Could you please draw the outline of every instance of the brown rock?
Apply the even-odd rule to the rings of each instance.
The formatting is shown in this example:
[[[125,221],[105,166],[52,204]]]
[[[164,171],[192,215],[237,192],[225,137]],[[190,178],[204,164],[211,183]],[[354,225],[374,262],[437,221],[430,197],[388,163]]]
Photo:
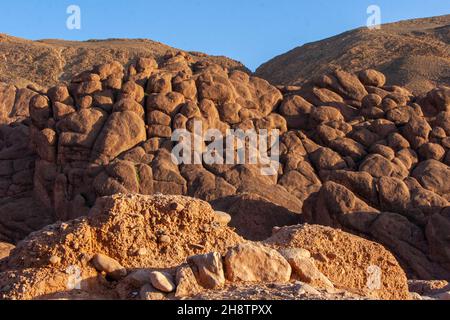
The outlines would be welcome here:
[[[109,161],[113,159],[123,152],[135,146],[146,139],[145,125],[143,120],[135,113],[130,111],[125,111],[121,112],[117,112],[112,114],[109,118],[97,139],[93,149],[93,156]]]
[[[193,272],[189,265],[183,265],[178,268],[176,276],[176,281],[177,287],[175,295],[178,298],[183,298],[195,295],[199,293],[201,289]]]
[[[336,288],[345,288],[361,294],[375,298],[388,299],[409,299],[408,286],[405,274],[394,257],[383,246],[344,232],[326,227],[311,225],[284,227],[264,243],[277,248],[302,248],[310,251],[319,270],[333,283]]]
[[[225,278],[223,269],[222,258],[220,254],[216,252],[213,252],[208,254],[192,256],[188,258],[188,262],[192,269],[199,284],[205,288],[210,289],[216,289],[222,287],[225,283]]]
[[[15,246],[11,244],[2,242],[0,242],[0,260],[7,258],[12,250],[13,250]]]
[[[162,293],[156,289],[150,284],[146,284],[144,285],[143,285],[139,292],[139,295],[142,301],[143,300],[154,301],[165,300],[166,298],[165,294]]]
[[[333,289],[334,287],[331,281],[319,271],[314,261],[311,257],[310,252],[304,249],[296,248],[286,248],[280,250],[280,252],[286,260],[287,260],[298,277],[300,281],[310,284],[317,287],[322,287],[326,289]]]
[[[176,287],[173,280],[171,275],[165,272],[152,271],[149,276],[152,286],[157,289],[163,292],[168,293],[169,293],[174,291]]]
[[[226,278],[230,281],[235,282],[239,281],[248,282],[277,282],[281,283],[288,282],[291,276],[291,267],[287,261],[275,250],[259,245],[248,243],[246,243],[230,249],[225,258],[225,262]]]
[[[97,254],[93,257],[92,262],[93,264],[96,269],[101,272],[105,272],[108,276],[115,280],[119,280],[127,275],[127,271],[126,270],[119,262],[105,255],[101,254]]]
[[[384,74],[375,70],[371,69],[366,69],[368,70],[361,71],[359,74],[359,78],[363,84],[367,86],[382,87],[384,86],[386,82],[386,78]]]

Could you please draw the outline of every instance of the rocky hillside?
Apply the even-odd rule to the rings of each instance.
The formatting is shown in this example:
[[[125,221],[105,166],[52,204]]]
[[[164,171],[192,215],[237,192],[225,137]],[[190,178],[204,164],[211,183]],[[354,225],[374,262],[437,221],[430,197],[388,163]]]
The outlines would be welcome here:
[[[73,76],[98,64],[114,61],[118,61],[124,65],[128,64],[140,57],[149,57],[154,58],[158,61],[168,54],[181,51],[164,44],[150,40],[138,39],[134,40],[126,39],[95,40],[82,42],[57,40],[46,40],[32,41],[6,35],[0,33],[0,81],[24,87],[30,83],[45,87],[53,86],[61,82],[66,82],[71,80]],[[225,57],[208,56],[198,52],[189,52],[188,56],[194,61],[210,61],[231,69],[247,70],[241,63]]]
[[[370,30],[366,28],[362,28],[347,32],[328,39],[303,45],[273,59],[264,64],[256,70],[256,75],[265,79],[276,85],[301,85],[315,77],[338,68],[351,72],[357,72],[363,69],[374,68],[384,73],[388,79],[388,84],[404,86],[416,94],[422,94],[439,85],[450,85],[450,15],[445,16],[411,20],[382,25],[381,30]]]

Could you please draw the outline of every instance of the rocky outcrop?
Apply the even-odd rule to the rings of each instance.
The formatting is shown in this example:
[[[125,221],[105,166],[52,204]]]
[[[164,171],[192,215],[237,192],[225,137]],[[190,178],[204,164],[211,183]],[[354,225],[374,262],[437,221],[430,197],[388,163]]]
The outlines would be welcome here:
[[[406,275],[392,254],[380,245],[347,233],[327,227],[306,225],[286,227],[276,231],[272,237],[263,242],[278,249],[302,248],[308,250],[318,268],[335,286],[349,290],[364,296],[382,299],[408,299],[408,287],[406,279]]]
[[[447,180],[450,155],[448,112],[449,90],[445,87],[436,88],[422,96],[416,96],[403,87],[385,85],[386,76],[370,68],[359,74],[352,74],[341,70],[325,74],[301,88],[275,88],[266,81],[237,70],[229,70],[212,63],[192,61],[184,52],[168,55],[159,61],[149,58],[140,58],[126,69],[118,61],[104,64],[75,76],[70,83],[61,84],[46,91],[37,91],[29,100],[29,117],[18,126],[31,141],[30,159],[34,163],[33,194],[53,221],[75,219],[86,215],[100,197],[123,193],[187,195],[209,201],[216,210],[229,213],[231,226],[241,235],[250,240],[263,240],[270,236],[274,227],[293,225],[305,222],[340,228],[383,244],[392,251],[410,276],[425,279],[449,279],[448,209],[450,197]],[[261,165],[247,163],[223,164],[204,161],[179,165],[173,161],[171,136],[178,128],[194,132],[196,120],[204,128],[226,133],[228,129],[278,129],[280,133],[280,167],[269,176],[261,174]],[[19,172],[11,171],[11,158],[4,165],[7,192],[19,189],[10,182]],[[14,230],[14,221],[0,222],[0,230]],[[200,146],[204,152],[212,145],[210,140]],[[1,239],[12,242],[19,240],[9,235]],[[8,123],[5,130],[14,130],[16,124]],[[17,147],[6,142],[6,152]]]
[[[8,297],[26,299],[43,297],[47,295],[68,290],[68,284],[72,270],[80,270],[79,281],[83,289],[93,294],[101,294],[108,290],[99,283],[96,274],[102,274],[109,279],[118,281],[130,275],[130,269],[151,269],[172,268],[184,262],[189,256],[203,254],[212,251],[225,253],[227,248],[243,241],[238,235],[225,225],[218,224],[215,219],[215,214],[210,205],[203,201],[177,196],[159,196],[117,195],[112,197],[100,198],[87,217],[48,226],[18,244],[2,268],[0,287],[8,286],[12,289],[4,294]],[[12,288],[13,285],[27,287],[20,293]],[[9,277],[10,273],[16,273],[17,279]],[[153,283],[162,279],[158,276]],[[109,296],[113,295],[117,292],[110,292]],[[11,279],[15,284],[10,283]]]
[[[405,275],[392,255],[379,245],[355,236],[325,227],[308,225],[283,228],[267,241],[259,243],[245,241],[224,224],[217,223],[216,214],[208,203],[196,199],[179,196],[166,196],[116,195],[99,199],[87,217],[47,226],[41,230],[32,234],[16,246],[0,244],[3,259],[0,265],[0,299],[76,299],[127,299],[134,300],[197,299],[229,290],[231,286],[237,290],[248,285],[286,287],[302,287],[291,299],[373,298],[378,299],[409,299]],[[370,271],[372,266],[378,266],[380,273]]]
[[[140,57],[152,58],[158,61],[163,60],[166,55],[180,50],[155,41],[144,39],[123,39],[93,40],[80,42],[76,41],[53,40],[42,40],[32,41],[0,33],[0,54],[8,63],[0,64],[0,81],[24,87],[31,83],[43,87],[50,87],[63,82],[70,82],[75,75],[97,65],[117,61],[124,65],[128,65]],[[209,61],[230,69],[237,69],[249,72],[247,68],[239,62],[223,56],[212,56],[197,52],[184,52],[193,61]],[[142,68],[152,66],[149,64],[139,64],[136,69],[139,73]]]

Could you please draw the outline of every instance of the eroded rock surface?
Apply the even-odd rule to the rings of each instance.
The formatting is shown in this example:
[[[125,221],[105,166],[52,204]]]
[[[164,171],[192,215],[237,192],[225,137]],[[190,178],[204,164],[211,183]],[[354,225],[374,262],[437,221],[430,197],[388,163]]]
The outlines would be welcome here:
[[[190,196],[210,202],[215,210],[229,214],[231,226],[244,238],[256,241],[267,239],[275,228],[307,222],[342,229],[382,244],[392,252],[409,277],[424,279],[450,279],[449,209],[450,191],[448,182],[450,158],[449,88],[435,88],[426,95],[416,96],[405,88],[385,85],[386,76],[374,70],[353,74],[340,70],[322,76],[301,88],[274,87],[266,81],[237,70],[229,70],[213,63],[192,60],[185,52],[169,54],[159,61],[142,57],[126,68],[119,62],[103,64],[76,76],[70,82],[46,90],[30,89],[19,94],[16,87],[1,87],[4,108],[0,152],[0,192],[19,201],[25,197],[37,203],[36,209],[20,215],[0,205],[0,240],[14,243],[51,222],[84,219],[103,202],[102,197],[120,194],[158,194]],[[178,128],[194,132],[194,121],[199,121],[203,128],[225,133],[230,129],[278,129],[280,133],[280,167],[271,175],[262,175],[260,164],[213,164],[204,162],[178,165],[173,161],[171,136]],[[168,247],[179,240],[175,234],[154,229],[153,240]],[[214,213],[214,225],[198,226],[206,234],[221,224]],[[211,243],[200,237],[193,248],[206,248]],[[186,209],[182,202],[171,209],[174,214]],[[28,103],[28,115],[22,117],[23,103]],[[69,253],[55,255],[62,259],[74,259]],[[120,262],[121,252],[107,253]],[[136,248],[144,257],[149,248]],[[118,230],[107,230],[120,238],[120,226]],[[49,248],[47,260],[56,254]],[[151,288],[147,287],[145,295],[152,295]],[[126,245],[117,239],[118,248]],[[313,267],[307,261],[303,266]]]

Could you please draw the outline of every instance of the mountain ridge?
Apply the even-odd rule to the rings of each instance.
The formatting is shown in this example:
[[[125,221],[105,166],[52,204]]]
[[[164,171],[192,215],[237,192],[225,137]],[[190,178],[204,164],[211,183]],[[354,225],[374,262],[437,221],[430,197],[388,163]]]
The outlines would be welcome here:
[[[408,20],[382,25],[380,30],[370,30],[364,27],[351,30],[329,38],[299,46],[264,63],[256,70],[255,75],[263,78],[276,85],[302,85],[317,75],[338,69],[342,69],[349,72],[356,72],[368,68],[373,68],[379,70],[387,75],[391,82],[406,87],[416,93],[423,94],[438,85],[450,85],[450,15]]]

